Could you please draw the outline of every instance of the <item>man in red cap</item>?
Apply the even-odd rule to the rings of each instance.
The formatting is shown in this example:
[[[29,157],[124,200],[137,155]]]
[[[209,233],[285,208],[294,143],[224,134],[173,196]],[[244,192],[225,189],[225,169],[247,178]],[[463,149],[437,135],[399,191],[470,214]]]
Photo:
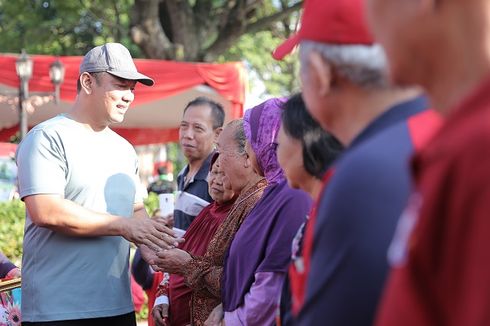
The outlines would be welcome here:
[[[370,21],[374,32],[387,51],[392,79],[399,85],[418,83],[426,89],[435,108],[447,117],[446,122],[439,132],[415,158],[412,166],[418,193],[404,216],[403,225],[415,225],[412,232],[409,228],[401,228],[392,245],[392,272],[385,293],[377,321],[377,325],[466,325],[490,325],[490,218],[490,47],[490,2],[486,0],[443,0],[405,1],[369,0],[368,4]]]
[[[406,204],[411,188],[408,161],[414,150],[426,137],[420,131],[433,130],[436,118],[433,112],[426,111],[427,103],[420,95],[420,90],[411,86],[400,88],[391,86],[386,79],[386,63],[382,47],[374,43],[363,20],[363,0],[306,0],[301,27],[297,35],[287,41],[275,51],[274,56],[279,58],[290,52],[296,43],[300,45],[301,77],[304,98],[309,110],[322,126],[336,136],[347,148],[341,158],[335,163],[333,175],[328,182],[318,203],[317,216],[311,216],[308,228],[314,228],[314,232],[306,231],[304,258],[307,283],[305,296],[297,320],[300,325],[371,325],[373,320],[388,269],[386,254],[399,218]]]

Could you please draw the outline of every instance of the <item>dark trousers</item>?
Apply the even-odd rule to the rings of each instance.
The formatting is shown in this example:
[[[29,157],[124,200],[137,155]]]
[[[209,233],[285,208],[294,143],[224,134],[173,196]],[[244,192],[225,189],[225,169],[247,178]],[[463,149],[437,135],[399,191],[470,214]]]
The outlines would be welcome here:
[[[132,313],[116,316],[111,317],[95,318],[88,319],[70,320],[57,321],[39,322],[22,322],[22,326],[136,326],[136,321],[135,314],[133,311]]]

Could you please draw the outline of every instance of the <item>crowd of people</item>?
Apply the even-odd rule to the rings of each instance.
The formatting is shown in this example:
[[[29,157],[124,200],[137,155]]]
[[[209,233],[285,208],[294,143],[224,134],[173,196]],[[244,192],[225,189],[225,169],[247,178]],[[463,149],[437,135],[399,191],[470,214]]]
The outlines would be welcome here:
[[[305,0],[300,29],[272,53],[279,61],[299,45],[301,94],[267,100],[226,125],[223,106],[202,96],[186,105],[179,130],[181,150],[189,163],[179,175],[174,215],[149,217],[142,203],[145,191],[141,189],[134,149],[108,126],[121,121],[133,100],[136,82],[151,86],[154,80],[138,72],[126,47],[111,42],[88,51],[80,67],[77,98],[72,110],[34,127],[20,145],[17,154],[20,196],[27,206],[22,269],[22,316],[24,325],[136,325],[129,285],[129,241],[139,247],[130,270],[150,296],[150,325],[167,326],[206,325],[361,325],[395,326],[430,325],[490,325],[490,254],[486,247],[490,233],[487,212],[490,178],[486,162],[490,140],[489,93],[490,54],[489,45],[490,3],[484,0],[397,1],[393,0]],[[20,271],[0,254],[0,274],[17,277]],[[186,230],[182,238],[174,227]]]

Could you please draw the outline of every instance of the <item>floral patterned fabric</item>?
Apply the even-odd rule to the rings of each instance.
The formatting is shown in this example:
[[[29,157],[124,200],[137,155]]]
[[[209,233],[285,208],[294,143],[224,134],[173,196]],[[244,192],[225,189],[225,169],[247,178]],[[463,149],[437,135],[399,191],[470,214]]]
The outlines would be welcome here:
[[[20,326],[21,324],[20,296],[20,289],[13,289],[15,290],[0,293],[0,326]]]

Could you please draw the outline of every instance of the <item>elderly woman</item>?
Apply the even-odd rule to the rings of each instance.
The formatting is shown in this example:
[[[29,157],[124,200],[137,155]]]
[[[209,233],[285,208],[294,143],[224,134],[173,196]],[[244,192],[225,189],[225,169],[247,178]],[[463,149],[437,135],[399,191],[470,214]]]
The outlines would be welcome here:
[[[305,219],[311,205],[311,200],[305,192],[289,188],[277,160],[276,153],[276,139],[280,124],[281,109],[284,103],[284,99],[271,99],[252,109],[246,111],[244,119],[244,129],[246,137],[246,152],[255,170],[266,178],[269,184],[260,200],[244,221],[231,243],[224,270],[222,305],[225,325],[273,325],[276,305],[290,260],[292,239]],[[217,313],[216,309],[210,317],[210,323],[216,321]]]
[[[325,173],[342,150],[342,146],[335,137],[325,131],[321,127],[311,116],[306,109],[301,94],[295,94],[287,101],[282,112],[282,122],[278,137],[278,145],[277,154],[279,162],[284,171],[290,187],[301,189],[308,193],[316,203],[324,186],[322,179],[330,176],[331,171]],[[296,316],[303,301],[306,281],[305,271],[310,263],[303,260],[302,253],[304,246],[303,236],[306,222],[298,231],[292,245],[292,263],[289,268],[289,279],[285,281],[281,298],[280,312],[281,326],[294,325],[292,313]],[[316,212],[313,206],[310,216]]]
[[[181,250],[177,249],[167,251],[160,253],[160,267],[182,276],[185,284],[192,292],[190,307],[190,321],[187,319],[187,324],[202,325],[214,307],[221,302],[221,287],[224,258],[230,243],[245,218],[261,197],[267,185],[267,181],[255,172],[253,165],[245,150],[245,137],[242,120],[236,120],[229,123],[221,133],[218,139],[217,146],[219,154],[219,164],[226,176],[225,184],[230,186],[234,193],[239,194],[227,217],[214,234],[207,247],[205,253],[199,255],[193,254],[189,255]],[[170,318],[172,313],[180,314],[179,310],[173,312],[172,305],[172,278],[170,278]],[[170,326],[183,325],[180,321],[178,323],[171,319]],[[189,240],[186,234],[186,245]],[[178,257],[182,257],[181,264]]]
[[[185,284],[182,274],[183,270],[192,260],[192,255],[204,255],[211,239],[228,214],[236,198],[235,194],[230,187],[226,187],[223,183],[223,174],[217,162],[217,153],[211,162],[211,170],[208,176],[209,193],[214,201],[209,206],[205,207],[192,223],[184,235],[185,241],[179,249],[169,250],[165,262],[171,266],[166,266],[165,271],[172,273],[164,282],[159,292],[160,296],[156,300],[152,313],[156,325],[166,325],[168,320],[170,325],[186,325],[190,323],[190,305],[192,294],[192,289]]]

